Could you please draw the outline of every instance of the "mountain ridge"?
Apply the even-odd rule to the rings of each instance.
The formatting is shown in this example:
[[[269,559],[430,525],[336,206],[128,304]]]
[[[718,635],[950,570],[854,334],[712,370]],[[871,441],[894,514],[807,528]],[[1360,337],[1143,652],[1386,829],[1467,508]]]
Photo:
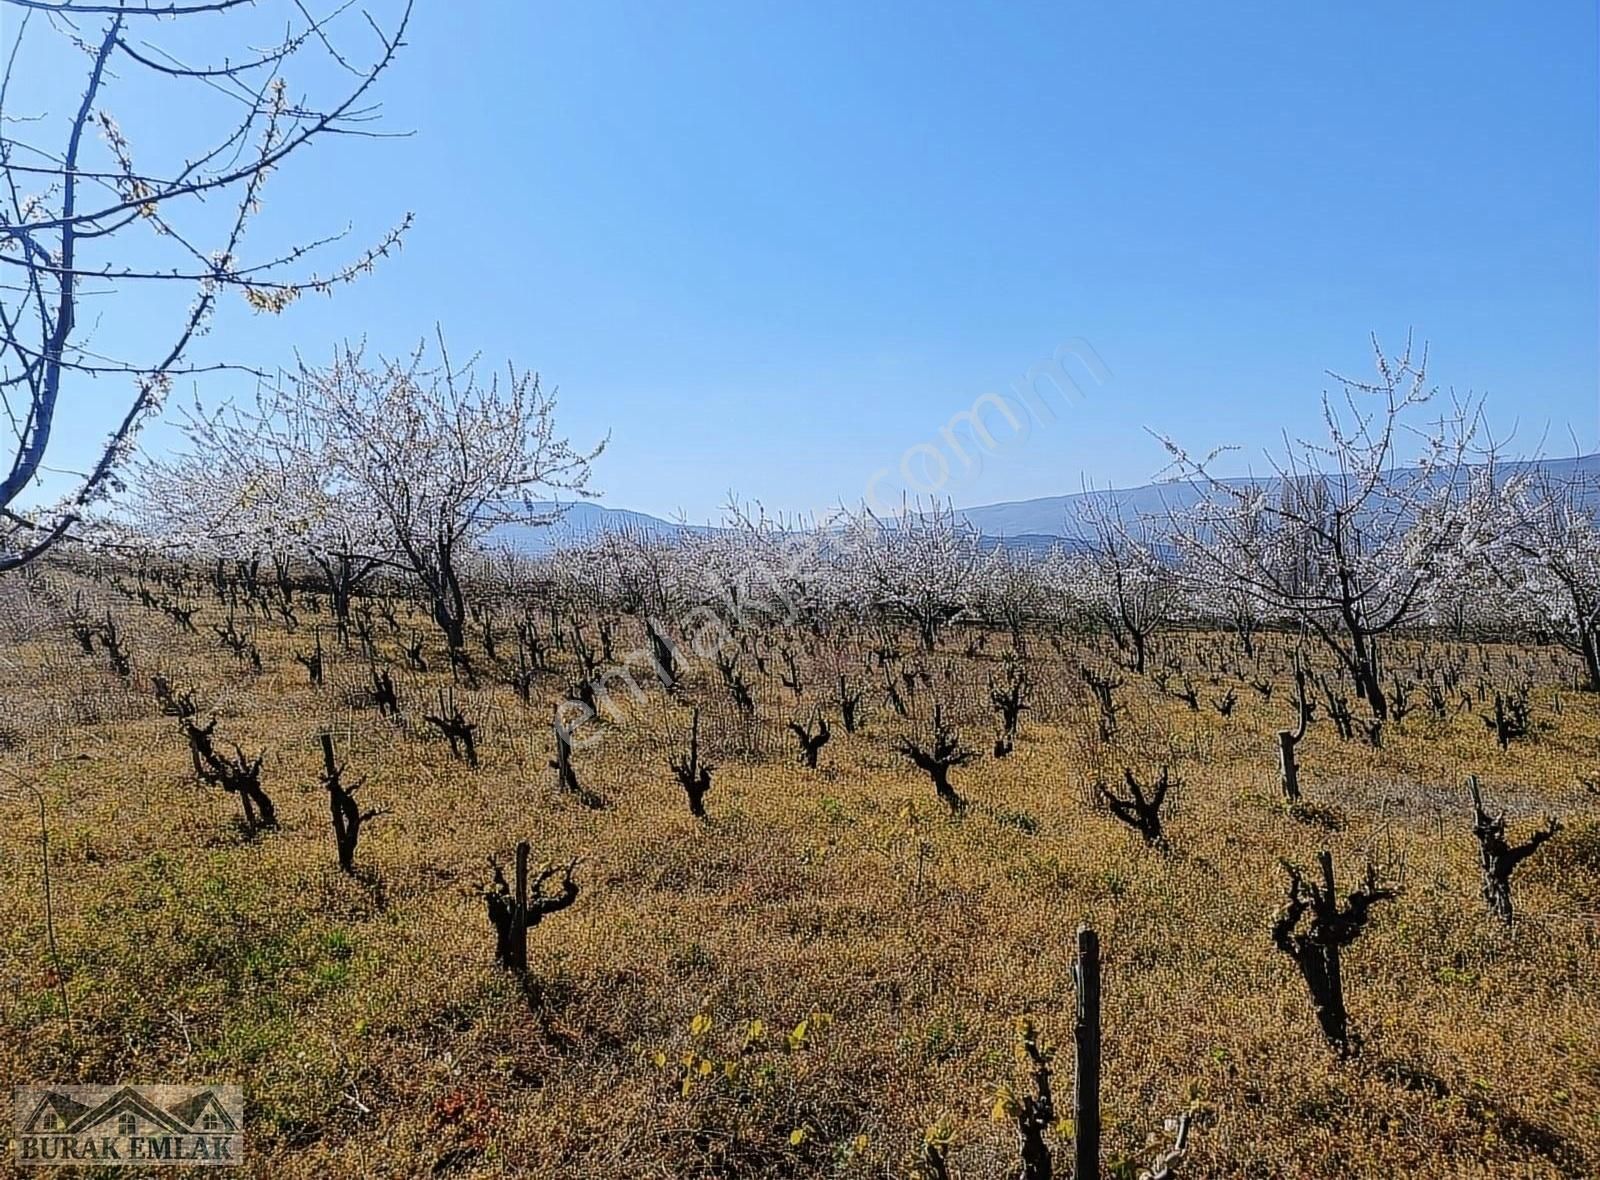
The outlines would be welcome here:
[[[1073,493],[993,503],[955,509],[955,513],[988,541],[1021,551],[1041,552],[1060,542],[1071,548],[1083,545],[1090,534],[1084,510],[1091,501],[1105,499],[1127,519],[1190,507],[1198,497],[1197,489],[1182,481],[1158,481],[1121,489],[1089,489]],[[720,526],[673,521],[638,510],[607,506],[591,499],[567,503],[564,517],[553,525],[537,528],[517,525],[501,526],[492,538],[529,552],[545,552],[610,532],[631,529],[664,536],[718,531]],[[1508,460],[1496,465],[1505,476],[1538,467],[1562,477],[1578,473],[1600,478],[1600,452],[1563,459]],[[1277,476],[1245,476],[1226,477],[1220,481],[1231,486],[1272,486]]]

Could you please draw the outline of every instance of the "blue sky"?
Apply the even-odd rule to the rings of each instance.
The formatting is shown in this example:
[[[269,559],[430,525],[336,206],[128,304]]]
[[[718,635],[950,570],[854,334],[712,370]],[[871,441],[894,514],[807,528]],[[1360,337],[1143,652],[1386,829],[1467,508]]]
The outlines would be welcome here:
[[[343,336],[398,350],[442,324],[454,349],[538,369],[561,392],[563,425],[577,442],[612,434],[593,481],[611,504],[702,519],[734,491],[791,512],[859,499],[876,472],[880,497],[893,493],[899,461],[987,391],[1004,390],[1063,345],[1097,354],[1108,372],[1047,423],[944,486],[960,505],[1143,482],[1163,465],[1152,427],[1204,448],[1228,441],[1256,454],[1282,434],[1314,431],[1325,368],[1365,372],[1371,331],[1397,345],[1410,327],[1429,342],[1440,384],[1487,393],[1493,419],[1529,447],[1549,428],[1554,450],[1599,449],[1596,7],[1595,3],[1106,5],[423,3],[403,55],[383,89],[388,124],[411,138],[327,144],[273,178],[267,213],[277,232],[352,224],[370,237],[410,209],[417,221],[402,254],[330,302],[311,301],[272,321],[232,307],[194,355],[273,363],[324,355]],[[59,458],[82,458],[122,391],[104,383],[70,393]],[[133,308],[99,331],[112,343],[159,329],[154,309]],[[36,106],[60,120],[69,94],[35,62]],[[168,134],[158,109],[118,112],[132,135]]]

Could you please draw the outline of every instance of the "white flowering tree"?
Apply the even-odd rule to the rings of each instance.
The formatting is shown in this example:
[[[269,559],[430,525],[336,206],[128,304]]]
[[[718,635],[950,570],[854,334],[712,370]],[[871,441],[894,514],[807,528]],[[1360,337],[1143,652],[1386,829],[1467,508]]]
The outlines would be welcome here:
[[[558,595],[574,609],[589,612],[615,610],[615,599],[607,567],[595,537],[571,538],[548,554],[548,565]]]
[[[1600,692],[1600,529],[1596,522],[1600,507],[1600,477],[1577,467],[1565,478],[1548,467],[1537,467],[1526,475],[1507,481],[1501,492],[1502,525],[1498,544],[1488,558],[1502,586],[1533,616],[1534,625],[1582,659],[1587,689]]]
[[[184,450],[146,459],[135,466],[132,502],[136,517],[149,533],[204,554],[247,559],[270,555],[280,562],[299,559],[320,570],[340,637],[348,639],[351,602],[363,583],[388,562],[389,542],[384,520],[371,499],[353,496],[325,416],[280,389],[263,386],[250,406],[225,405],[208,412],[198,402],[182,426],[189,444]]]
[[[1322,399],[1326,439],[1289,441],[1271,461],[1272,477],[1261,481],[1224,480],[1212,470],[1222,450],[1197,458],[1171,439],[1162,439],[1172,458],[1172,471],[1198,493],[1194,507],[1172,512],[1174,540],[1197,577],[1253,595],[1269,612],[1304,624],[1342,665],[1377,718],[1386,718],[1388,704],[1381,680],[1380,638],[1418,618],[1427,602],[1426,590],[1459,555],[1463,535],[1474,528],[1471,459],[1492,457],[1492,452],[1474,452],[1480,419],[1476,405],[1454,405],[1434,421],[1419,420],[1436,395],[1426,376],[1426,354],[1414,355],[1410,341],[1398,356],[1387,357],[1374,339],[1375,380],[1363,381],[1331,374],[1339,388]],[[1411,466],[1399,467],[1404,439],[1417,449]]]
[[[997,546],[986,557],[978,577],[975,596],[976,609],[988,620],[1004,625],[1009,632],[1013,649],[1021,656],[1028,653],[1027,627],[1042,617],[1060,616],[1061,597],[1052,594],[1046,580],[1043,562],[1036,557]]]
[[[193,415],[187,426],[189,452],[145,465],[141,502],[153,522],[246,552],[276,552],[291,545],[320,567],[346,608],[355,583],[377,568],[390,568],[415,578],[453,657],[464,651],[467,610],[462,574],[477,546],[499,525],[550,525],[562,512],[547,501],[552,492],[586,496],[591,463],[604,444],[586,451],[575,448],[556,430],[554,394],[543,388],[537,375],[513,369],[484,381],[472,366],[426,365],[423,349],[404,360],[367,360],[359,348],[341,347],[327,366],[302,366],[292,378],[262,389],[249,412],[232,409]]]
[[[1087,553],[1079,563],[1081,595],[1092,616],[1107,630],[1133,672],[1146,672],[1152,638],[1175,619],[1183,605],[1182,586],[1174,554],[1166,550],[1149,520],[1126,521],[1114,498],[1107,496],[1092,497],[1085,502],[1084,517],[1092,532]]]
[[[691,570],[681,539],[666,531],[634,525],[606,530],[590,543],[592,573],[605,587],[608,600],[624,613],[666,624],[699,600],[699,582]]]
[[[985,563],[985,554],[975,530],[948,505],[932,502],[925,511],[919,503],[885,519],[864,505],[846,518],[838,539],[838,574],[851,597],[883,615],[904,618],[915,627],[923,650],[934,651],[940,632],[972,607]]]
[[[850,609],[844,581],[838,576],[841,550],[848,547],[849,534],[818,521],[788,518],[767,513],[760,504],[747,505],[733,498],[724,508],[723,529],[687,537],[692,567],[698,571],[711,599],[717,600],[737,620],[793,623],[818,621],[841,609]]]
[[[537,374],[508,367],[504,375],[481,379],[474,364],[453,368],[441,338],[439,365],[429,368],[421,348],[408,359],[368,362],[359,348],[341,347],[326,367],[304,367],[279,389],[284,414],[315,423],[306,436],[319,438],[334,476],[337,499],[375,517],[383,548],[369,555],[416,578],[453,657],[463,653],[467,612],[459,565],[495,527],[512,524],[542,526],[559,520],[562,510],[548,501],[553,493],[587,497],[591,463],[606,445],[577,449],[557,430],[555,393],[544,389]]]
[[[410,18],[409,1],[385,24],[339,3],[315,12],[302,0],[260,6],[247,0],[0,0],[0,53],[6,63],[0,86],[0,209],[0,394],[13,446],[0,468],[0,572],[24,565],[66,534],[91,506],[114,490],[141,425],[157,412],[175,376],[242,366],[226,358],[193,363],[188,356],[230,291],[259,312],[278,313],[304,293],[326,293],[366,271],[397,244],[410,218],[368,246],[317,272],[312,261],[342,234],[313,239],[294,234],[254,255],[245,252],[246,232],[261,211],[266,178],[284,171],[311,143],[373,133],[375,83],[394,61]],[[105,386],[120,379],[131,386],[96,457],[56,505],[25,514],[18,505],[41,473],[59,412],[84,414],[105,401]],[[114,325],[133,307],[141,325],[170,306],[174,325],[139,355],[109,355],[90,330]],[[83,70],[81,98],[71,110],[40,111],[26,80],[42,76],[41,61]],[[116,117],[114,99],[132,93],[156,127],[148,142]],[[333,80],[319,93],[290,89],[289,76]]]

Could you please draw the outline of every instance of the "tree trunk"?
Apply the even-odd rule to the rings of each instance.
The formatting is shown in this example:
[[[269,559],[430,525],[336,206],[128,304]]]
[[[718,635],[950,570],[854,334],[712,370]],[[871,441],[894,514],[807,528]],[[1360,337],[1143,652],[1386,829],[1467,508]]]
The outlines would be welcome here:
[[[453,655],[464,650],[466,613],[464,598],[448,547],[440,546],[437,551],[437,573],[429,585],[433,618],[446,639],[448,647]]]
[[[1278,730],[1278,736],[1280,759],[1280,780],[1283,796],[1286,802],[1293,804],[1299,802],[1301,798],[1295,749],[1298,739],[1294,730]]]
[[[1586,690],[1590,692],[1600,692],[1600,646],[1595,629],[1588,626],[1580,619],[1579,626],[1580,649],[1588,681]]]
[[[313,556],[327,583],[331,610],[334,617],[336,634],[345,648],[349,646],[350,614],[355,579],[352,561],[348,556],[327,557],[319,553]]]
[[[1378,720],[1385,720],[1387,716],[1387,700],[1380,684],[1375,640],[1352,623],[1352,639],[1353,649],[1352,672],[1357,696],[1367,702]]]

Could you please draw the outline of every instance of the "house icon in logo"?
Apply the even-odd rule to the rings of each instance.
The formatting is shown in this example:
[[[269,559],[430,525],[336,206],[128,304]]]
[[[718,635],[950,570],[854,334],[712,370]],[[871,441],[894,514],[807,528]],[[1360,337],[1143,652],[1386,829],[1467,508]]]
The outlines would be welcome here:
[[[22,1126],[22,1133],[30,1135],[56,1135],[114,1134],[119,1137],[156,1134],[229,1134],[237,1130],[237,1124],[213,1090],[205,1089],[165,1109],[154,1104],[134,1087],[123,1086],[94,1106],[87,1106],[58,1091],[46,1091]]]
[[[82,1163],[110,1166],[150,1164],[183,1165],[206,1164],[238,1165],[242,1162],[244,1110],[243,1089],[233,1084],[162,1084],[140,1085],[51,1085],[19,1087],[13,1092],[13,1138],[15,1163],[36,1166]]]
[[[90,1108],[59,1092],[47,1090],[43,1094],[33,1111],[25,1121],[22,1128],[23,1133],[36,1135],[69,1133],[70,1126]]]
[[[237,1130],[237,1125],[213,1090],[207,1089],[186,1100],[171,1106],[168,1112],[183,1122],[190,1132],[213,1133],[231,1133]]]

